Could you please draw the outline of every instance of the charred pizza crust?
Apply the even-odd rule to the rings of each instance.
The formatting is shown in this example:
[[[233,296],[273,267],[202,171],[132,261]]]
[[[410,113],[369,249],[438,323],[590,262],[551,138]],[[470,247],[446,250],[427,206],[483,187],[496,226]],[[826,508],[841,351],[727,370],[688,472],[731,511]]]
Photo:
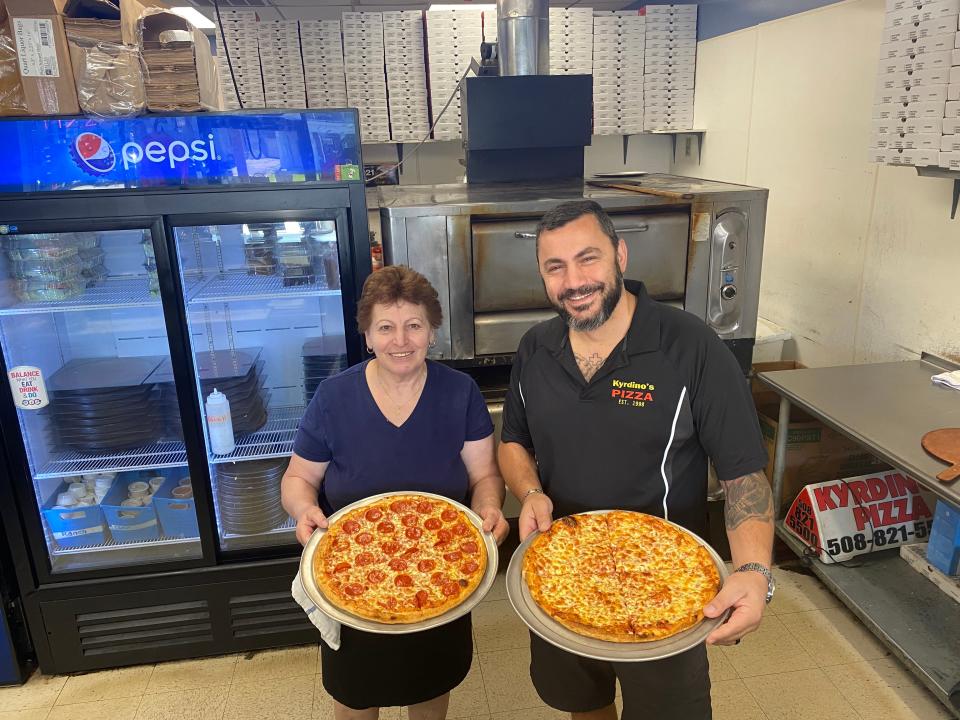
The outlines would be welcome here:
[[[391,624],[408,624],[438,616],[463,603],[480,584],[487,567],[486,547],[481,533],[466,514],[451,502],[412,493],[386,497],[352,509],[330,526],[318,545],[313,561],[314,578],[324,596],[342,610],[363,618]]]
[[[550,530],[534,539],[524,557],[523,576],[532,598],[550,617],[578,634],[614,642],[645,642],[665,639],[697,624],[703,619],[702,609],[718,592],[720,585],[719,573],[710,554],[692,535],[661,519],[646,514],[624,511],[612,511],[608,513],[573,515],[554,522]]]

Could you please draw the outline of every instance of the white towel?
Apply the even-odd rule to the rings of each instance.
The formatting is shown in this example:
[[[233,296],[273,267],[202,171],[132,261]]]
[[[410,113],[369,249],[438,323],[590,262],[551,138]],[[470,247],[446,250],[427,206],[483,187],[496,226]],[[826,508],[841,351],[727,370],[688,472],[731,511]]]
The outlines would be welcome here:
[[[956,390],[960,390],[960,370],[956,370],[958,371],[946,372],[932,376],[932,382],[936,384],[940,384]]]
[[[292,596],[297,603],[306,613],[309,620],[320,632],[322,638],[332,650],[338,650],[340,646],[340,633],[341,623],[328,616],[315,606],[308,596],[303,586],[299,571],[292,583],[291,590]]]

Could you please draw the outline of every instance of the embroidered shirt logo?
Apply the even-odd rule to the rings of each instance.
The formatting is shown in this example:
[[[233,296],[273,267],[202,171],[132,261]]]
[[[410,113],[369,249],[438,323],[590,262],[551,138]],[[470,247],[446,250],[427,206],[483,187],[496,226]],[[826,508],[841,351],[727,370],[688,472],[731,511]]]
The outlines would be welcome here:
[[[614,379],[611,382],[611,397],[618,405],[634,407],[644,407],[649,403],[654,402],[655,385],[653,383]]]

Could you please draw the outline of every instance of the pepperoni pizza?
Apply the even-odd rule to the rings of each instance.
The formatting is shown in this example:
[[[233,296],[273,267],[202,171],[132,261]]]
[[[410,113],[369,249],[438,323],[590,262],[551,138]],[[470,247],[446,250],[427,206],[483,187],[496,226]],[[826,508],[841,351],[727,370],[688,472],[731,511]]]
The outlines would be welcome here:
[[[463,602],[479,585],[487,566],[486,546],[480,532],[463,511],[452,503],[433,497],[411,494],[389,496],[353,509],[331,524],[318,546],[313,561],[314,577],[321,592],[336,606],[357,616],[386,623],[411,623],[438,616]]]
[[[693,626],[703,619],[702,608],[719,592],[720,574],[709,552],[692,534],[657,517],[636,512],[612,511],[607,513],[574,515],[556,520],[547,532],[537,536],[526,550],[523,560],[523,577],[533,599],[551,618],[579,634],[614,642],[644,642],[664,639]]]

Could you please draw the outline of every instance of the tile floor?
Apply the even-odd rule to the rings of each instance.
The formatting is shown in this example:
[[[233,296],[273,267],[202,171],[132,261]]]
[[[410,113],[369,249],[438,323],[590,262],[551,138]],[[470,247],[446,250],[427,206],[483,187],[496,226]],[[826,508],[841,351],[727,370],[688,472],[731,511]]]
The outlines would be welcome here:
[[[778,592],[760,629],[734,648],[709,648],[715,720],[931,720],[952,717],[814,577],[777,567]],[[0,720],[289,720],[332,720],[332,703],[321,686],[318,645],[305,646],[246,654],[128,668],[68,677],[33,676],[23,687],[0,689]],[[465,682],[452,693],[449,718],[459,720],[561,720],[569,716],[544,707],[528,680],[528,638],[525,628],[508,604],[501,579],[474,612],[475,662]],[[405,713],[397,707],[383,710],[382,720],[404,720]]]

